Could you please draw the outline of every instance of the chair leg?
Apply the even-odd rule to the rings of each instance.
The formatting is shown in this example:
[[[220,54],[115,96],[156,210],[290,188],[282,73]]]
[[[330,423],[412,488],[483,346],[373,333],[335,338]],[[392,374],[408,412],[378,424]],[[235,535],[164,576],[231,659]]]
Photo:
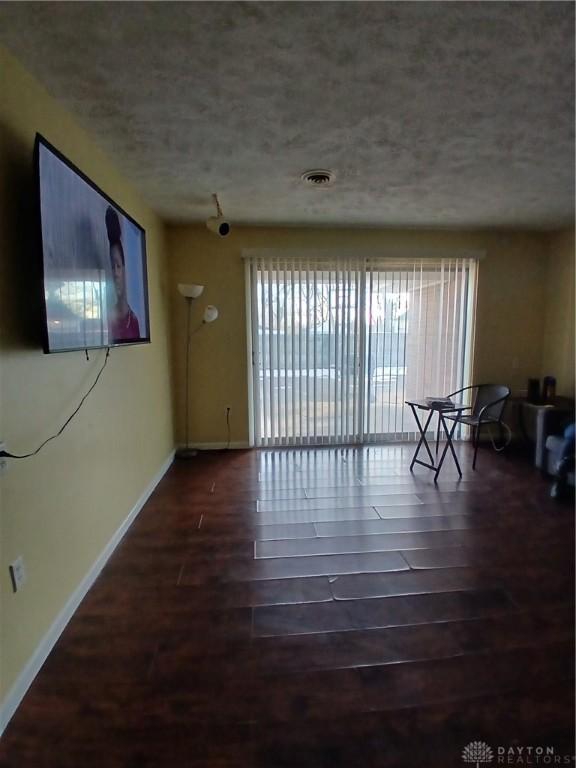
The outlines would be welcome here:
[[[502,425],[502,421],[498,421],[499,427],[499,433],[501,448],[498,450],[502,450],[504,447],[505,441],[504,434],[504,430]]]
[[[437,431],[436,440],[436,447],[435,451],[437,457],[438,454],[440,437],[440,426],[441,426],[440,422],[440,418],[438,417]]]
[[[479,423],[476,429],[475,427],[474,434],[474,455],[473,460],[472,469],[475,470],[476,466],[477,455],[479,443],[480,431],[480,425]]]

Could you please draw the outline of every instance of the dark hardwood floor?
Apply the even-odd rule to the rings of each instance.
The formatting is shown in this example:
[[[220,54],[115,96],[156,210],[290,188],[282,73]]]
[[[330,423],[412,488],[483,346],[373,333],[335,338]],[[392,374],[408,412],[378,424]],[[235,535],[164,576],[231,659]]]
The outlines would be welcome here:
[[[448,460],[436,488],[428,471],[408,472],[413,445],[370,448],[221,452],[174,464],[140,514],[58,642],[8,728],[0,746],[0,766],[19,768],[117,767],[128,768],[445,768],[464,765],[461,752],[470,741],[484,741],[493,749],[493,765],[504,764],[497,750],[524,747],[523,757],[506,765],[566,765],[557,761],[528,762],[527,747],[553,749],[555,757],[573,755],[574,553],[574,511],[548,499],[548,485],[526,460],[482,449],[476,472],[472,472],[469,446],[459,446],[465,476],[460,483]]]

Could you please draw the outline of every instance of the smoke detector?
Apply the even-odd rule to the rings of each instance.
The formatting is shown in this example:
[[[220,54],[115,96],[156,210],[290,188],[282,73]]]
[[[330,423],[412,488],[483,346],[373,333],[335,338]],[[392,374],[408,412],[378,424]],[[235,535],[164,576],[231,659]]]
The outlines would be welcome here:
[[[308,186],[321,187],[329,186],[335,181],[335,173],[332,171],[324,169],[315,169],[304,172],[301,176],[302,181]]]

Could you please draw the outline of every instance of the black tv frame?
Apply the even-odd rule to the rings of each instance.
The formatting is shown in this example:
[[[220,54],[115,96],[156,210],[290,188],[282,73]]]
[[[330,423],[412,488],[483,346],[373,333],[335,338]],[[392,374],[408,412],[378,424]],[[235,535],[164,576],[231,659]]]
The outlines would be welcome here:
[[[86,352],[90,349],[101,349],[149,344],[151,340],[150,333],[150,313],[148,283],[148,265],[146,235],[144,228],[84,173],[43,136],[37,132],[35,137],[34,152],[34,168],[36,188],[36,192],[38,239],[40,255],[40,278],[42,295],[41,300],[43,327],[42,347],[45,354],[53,354],[80,351]],[[143,289],[146,312],[147,327],[148,335],[136,341],[114,342],[107,345],[98,345],[74,347],[63,349],[50,349],[46,305],[44,263],[44,247],[42,230],[41,192],[40,179],[40,143],[51,152],[119,212],[141,231],[142,237],[143,277]]]

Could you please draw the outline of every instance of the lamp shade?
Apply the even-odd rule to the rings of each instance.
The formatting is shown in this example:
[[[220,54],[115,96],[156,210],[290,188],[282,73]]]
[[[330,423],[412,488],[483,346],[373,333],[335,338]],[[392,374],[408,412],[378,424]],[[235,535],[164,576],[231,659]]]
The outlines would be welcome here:
[[[203,317],[203,321],[206,323],[210,323],[216,320],[218,316],[218,309],[212,305],[208,305],[205,309]]]
[[[178,290],[180,294],[186,298],[192,299],[196,299],[203,293],[204,287],[203,285],[189,284],[178,284]]]

